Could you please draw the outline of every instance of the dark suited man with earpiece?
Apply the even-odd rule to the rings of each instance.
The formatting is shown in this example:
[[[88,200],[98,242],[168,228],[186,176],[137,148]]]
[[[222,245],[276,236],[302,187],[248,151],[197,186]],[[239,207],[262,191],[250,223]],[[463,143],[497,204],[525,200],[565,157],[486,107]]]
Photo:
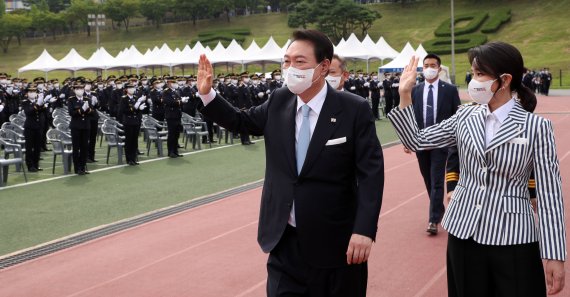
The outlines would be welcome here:
[[[267,296],[366,297],[367,277],[367,261],[376,235],[384,182],[384,167],[381,147],[376,135],[374,120],[370,107],[364,98],[350,93],[337,91],[325,82],[333,55],[333,45],[323,33],[313,30],[302,30],[293,32],[293,40],[286,52],[283,65],[287,72],[287,86],[276,89],[264,104],[245,110],[240,110],[232,106],[212,89],[213,68],[204,54],[199,60],[198,89],[204,107],[202,113],[227,129],[264,136],[266,152],[266,172],[262,196],[258,232],[258,241],[263,251],[269,253],[267,289]]]

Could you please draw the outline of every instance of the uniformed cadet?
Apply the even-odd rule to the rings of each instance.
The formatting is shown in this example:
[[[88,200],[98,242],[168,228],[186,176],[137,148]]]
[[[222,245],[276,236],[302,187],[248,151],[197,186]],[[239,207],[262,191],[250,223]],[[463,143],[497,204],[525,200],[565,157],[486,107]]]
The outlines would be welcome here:
[[[118,111],[119,116],[122,118],[122,123],[124,127],[125,135],[125,152],[126,160],[128,165],[138,165],[137,159],[138,149],[138,136],[140,132],[140,128],[142,117],[142,111],[147,108],[147,98],[140,92],[141,96],[137,97],[136,94],[137,85],[130,82],[125,85],[126,93],[121,99],[119,104]]]
[[[237,98],[235,102],[234,106],[241,110],[245,110],[252,107],[252,99],[253,95],[248,85],[250,80],[248,72],[244,72],[240,74],[240,80],[237,91]],[[250,141],[249,133],[240,130],[240,136],[242,145],[250,145],[254,143]]]
[[[251,85],[249,86],[253,97],[252,98],[252,103],[254,106],[258,106],[264,103],[267,99],[268,94],[267,93],[268,88],[265,86],[266,85],[261,83],[260,78],[257,74],[254,74],[250,76],[251,81]]]
[[[162,95],[164,83],[161,79],[155,79],[152,83],[152,87],[150,91],[150,97],[152,104],[152,117],[157,120],[163,122],[165,119],[164,115],[165,111]]]
[[[375,72],[372,73],[372,78],[369,83],[370,95],[372,103],[372,108],[373,114],[376,119],[380,119],[379,110],[380,95],[380,91],[383,87],[382,83],[378,80],[378,74]]]
[[[71,118],[70,126],[72,139],[74,172],[79,175],[89,174],[86,165],[88,155],[92,113],[95,112],[91,103],[91,99],[86,97],[85,94],[84,83],[78,79],[73,86],[74,92],[75,95],[70,97],[68,101],[68,111]]]
[[[90,123],[88,152],[87,163],[93,163],[98,161],[95,158],[95,149],[97,140],[98,128],[99,115],[98,111],[100,107],[100,104],[98,94],[95,89],[94,91],[93,82],[89,79],[85,79],[85,83],[84,87],[85,91],[84,96],[87,100],[89,100],[93,109],[90,115],[89,119]]]
[[[180,133],[182,129],[181,123],[182,111],[182,101],[180,96],[177,91],[178,87],[175,77],[167,77],[168,88],[163,92],[162,96],[165,108],[165,118],[167,123],[168,131],[167,141],[168,155],[170,158],[183,157],[178,151],[178,141]]]
[[[384,79],[382,83],[383,88],[384,92],[384,97],[385,107],[384,114],[387,116],[394,106],[394,103],[392,93],[392,77],[390,73],[384,73]]]
[[[38,77],[34,79],[34,84],[36,84],[37,88],[38,99],[42,99],[44,108],[40,111],[44,115],[40,117],[41,133],[41,138],[40,142],[41,146],[41,151],[50,151],[47,147],[47,139],[46,134],[51,124],[51,116],[49,113],[49,102],[52,98],[52,96],[49,96],[49,100],[46,100],[46,98],[49,94],[46,87],[45,81],[42,77]]]
[[[124,88],[123,90],[124,85],[128,79],[126,76],[120,76],[115,82],[115,87],[112,91],[112,95],[111,95],[109,103],[109,114],[113,117],[120,121],[123,119],[118,115],[118,107],[121,99],[125,94]]]
[[[26,154],[26,164],[29,172],[35,172],[43,170],[39,165],[41,149],[42,118],[45,117],[45,112],[44,99],[39,99],[36,86],[32,85],[26,89],[26,99],[22,103],[22,109],[26,115],[26,119],[24,125],[24,131]]]
[[[276,69],[271,74],[271,80],[269,83],[269,91],[272,92],[276,89],[280,88],[283,86],[281,72],[280,70]]]

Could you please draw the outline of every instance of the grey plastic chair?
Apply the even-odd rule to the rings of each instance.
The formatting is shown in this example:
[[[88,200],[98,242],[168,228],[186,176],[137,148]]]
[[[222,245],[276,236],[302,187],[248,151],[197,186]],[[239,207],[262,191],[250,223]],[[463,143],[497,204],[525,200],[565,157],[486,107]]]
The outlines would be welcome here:
[[[124,143],[123,139],[119,135],[119,129],[111,124],[107,124],[107,119],[103,125],[102,125],[101,129],[106,139],[107,143],[107,150],[106,163],[109,164],[110,152],[112,148],[116,148],[117,150],[118,159],[117,164],[123,164],[122,160],[123,158],[124,147]]]
[[[58,155],[62,156],[62,161],[64,170],[64,174],[69,174],[71,170],[72,158],[73,153],[72,149],[68,149],[64,143],[70,141],[71,136],[65,133],[55,129],[49,129],[46,135],[49,142],[51,142],[52,146],[53,159],[52,174],[55,174],[55,169],[57,157]]]
[[[4,146],[4,149],[7,150],[8,149],[12,151],[15,156],[14,158],[0,158],[0,187],[6,186],[9,172],[9,166],[14,165],[18,168],[20,168],[24,175],[25,180],[27,183],[27,177],[24,166],[23,161],[23,154],[21,146],[18,144],[11,143],[6,140],[0,139],[0,145]]]

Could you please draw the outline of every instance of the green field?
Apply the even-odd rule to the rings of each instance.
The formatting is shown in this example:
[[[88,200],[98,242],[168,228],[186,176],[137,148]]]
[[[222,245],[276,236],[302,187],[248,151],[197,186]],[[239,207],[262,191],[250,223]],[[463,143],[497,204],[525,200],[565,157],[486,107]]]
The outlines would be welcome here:
[[[570,0],[548,0],[544,1],[528,0],[495,1],[487,0],[474,1],[470,0],[455,1],[456,14],[480,11],[491,13],[500,8],[512,8],[512,20],[496,33],[488,35],[489,40],[502,40],[513,44],[522,50],[528,68],[550,67],[554,75],[553,88],[559,85],[559,69],[565,70],[562,85],[570,87],[570,39],[570,20],[567,16],[567,12],[570,8]],[[293,29],[287,27],[287,14],[271,14],[255,15],[233,18],[229,24],[224,20],[199,21],[195,27],[190,23],[166,24],[159,29],[149,26],[135,26],[127,33],[124,29],[113,31],[109,28],[101,34],[101,43],[111,54],[116,55],[120,50],[133,44],[142,52],[166,42],[173,49],[189,43],[200,32],[231,28],[249,28],[252,34],[246,38],[244,45],[248,47],[253,38],[261,47],[271,35],[281,45],[287,40]],[[375,41],[382,35],[397,50],[401,50],[408,40],[414,47],[434,37],[433,32],[439,24],[450,16],[449,1],[426,1],[403,7],[399,4],[374,4],[369,6],[383,14],[368,32]],[[68,36],[58,36],[55,41],[51,37],[24,40],[21,47],[14,42],[8,54],[0,54],[0,72],[16,73],[18,68],[32,61],[46,48],[57,59],[61,58],[73,47],[86,58],[95,50],[95,36],[87,37],[85,33]],[[456,59],[457,83],[462,83],[464,75],[469,67],[465,54],[457,54]],[[69,77],[69,72],[50,72],[50,77]],[[22,73],[23,77],[33,78],[44,73]],[[365,68],[365,63],[350,63],[351,68]],[[451,65],[451,56],[442,56],[444,65]],[[370,64],[371,69],[378,67],[381,63],[376,61]],[[260,70],[259,66],[250,66],[249,70]],[[228,72],[224,67],[218,67],[219,72]],[[182,69],[174,69],[175,73],[182,74]],[[93,72],[77,74],[93,76]],[[133,24],[144,24],[140,19]],[[155,74],[161,74],[160,69],[155,69]],[[166,73],[169,69],[163,68],[161,73]],[[240,71],[242,67],[238,66],[233,70]],[[192,69],[185,69],[185,73],[192,72]],[[149,68],[146,73],[153,72]]]
[[[10,168],[8,185],[23,185],[19,187],[0,189],[0,256],[95,227],[131,217],[258,180],[263,178],[265,169],[265,153],[263,140],[252,146],[241,146],[237,138],[234,146],[214,145],[212,149],[203,150],[198,153],[187,155],[183,158],[157,160],[156,149],[151,150],[150,157],[141,156],[141,161],[156,159],[137,166],[116,167],[117,158],[115,153],[111,154],[110,165],[105,165],[106,147],[104,141],[102,147],[97,149],[96,157],[99,161],[97,165],[87,164],[92,174],[85,176],[70,176],[51,180],[47,180],[53,177],[62,177],[62,169],[59,161],[55,176],[51,174],[51,152],[42,153],[44,159],[40,165],[45,169],[40,173],[28,173],[28,181],[47,181],[25,185],[23,175]],[[396,133],[387,119],[376,122],[377,134],[383,144],[396,140]],[[192,151],[190,143],[187,151],[182,148],[181,153]],[[109,170],[94,171],[105,167]]]

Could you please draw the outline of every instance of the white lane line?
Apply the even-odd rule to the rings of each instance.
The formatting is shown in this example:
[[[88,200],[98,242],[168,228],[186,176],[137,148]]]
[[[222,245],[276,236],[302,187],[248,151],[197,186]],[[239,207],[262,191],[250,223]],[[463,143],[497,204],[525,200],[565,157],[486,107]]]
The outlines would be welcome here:
[[[425,295],[429,289],[431,289],[435,283],[437,283],[440,278],[446,273],[446,266],[445,266],[439,270],[420,290],[417,294],[414,295],[414,297],[421,297],[425,296]]]
[[[206,240],[188,247],[179,251],[163,257],[154,261],[144,265],[138,268],[125,273],[108,280],[69,295],[67,297],[77,296],[84,293],[103,286],[129,276],[135,273],[154,265],[174,257],[184,253],[188,251],[206,244],[216,240],[225,236],[236,232],[246,228],[255,224],[257,224],[257,220],[254,221],[240,227],[231,230],[216,236],[210,238]]]

